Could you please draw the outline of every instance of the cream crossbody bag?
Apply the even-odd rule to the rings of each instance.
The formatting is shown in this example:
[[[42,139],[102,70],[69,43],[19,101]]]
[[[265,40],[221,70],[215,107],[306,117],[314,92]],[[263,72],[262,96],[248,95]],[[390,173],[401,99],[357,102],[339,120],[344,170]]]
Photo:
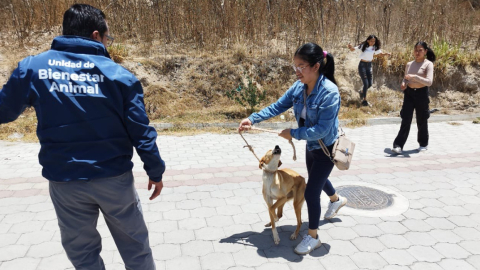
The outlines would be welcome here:
[[[345,132],[339,127],[340,136],[334,144],[332,151],[332,153],[330,153],[327,147],[320,138],[318,141],[323,151],[331,160],[336,166],[340,170],[348,170],[350,166],[352,159],[355,147],[355,143],[354,143],[346,137]],[[306,108],[306,94],[304,89],[304,105]],[[307,118],[307,113],[305,115]]]

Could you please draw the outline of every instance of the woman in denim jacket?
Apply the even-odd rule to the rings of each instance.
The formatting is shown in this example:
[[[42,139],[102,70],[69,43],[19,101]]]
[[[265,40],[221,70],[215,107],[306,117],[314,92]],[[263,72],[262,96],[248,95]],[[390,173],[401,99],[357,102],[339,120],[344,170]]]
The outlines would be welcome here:
[[[294,249],[297,254],[306,254],[319,247],[321,242],[317,234],[320,217],[320,196],[322,189],[330,198],[330,203],[324,218],[329,219],[334,217],[340,208],[346,204],[347,200],[337,195],[335,190],[328,178],[334,166],[330,158],[324,154],[318,141],[321,138],[331,153],[333,145],[338,138],[338,115],[340,107],[340,97],[334,76],[334,58],[315,43],[307,43],[298,48],[294,56],[294,69],[298,79],[278,101],[258,113],[254,113],[240,122],[239,131],[243,130],[254,124],[281,114],[293,106],[294,112],[298,125],[298,129],[285,129],[278,135],[288,140],[294,139],[307,141],[306,158],[306,163],[308,174],[308,180],[305,192],[305,199],[307,204],[309,219],[309,229],[308,234],[304,236],[302,242]]]

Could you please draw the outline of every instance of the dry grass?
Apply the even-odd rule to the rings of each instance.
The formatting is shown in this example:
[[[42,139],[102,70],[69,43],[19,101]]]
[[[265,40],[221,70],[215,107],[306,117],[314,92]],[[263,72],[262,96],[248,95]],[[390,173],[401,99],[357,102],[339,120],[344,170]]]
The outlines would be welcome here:
[[[37,120],[34,110],[32,108],[28,108],[16,121],[9,123],[0,125],[0,140],[15,141],[34,142],[38,141],[36,136]],[[16,133],[24,136],[18,139],[11,136]]]
[[[447,122],[447,124],[454,126],[459,126],[464,124],[457,122],[456,122]]]
[[[106,49],[108,49],[108,52],[112,60],[117,63],[122,63],[128,55],[129,54],[128,50],[126,46],[121,44],[114,44]]]

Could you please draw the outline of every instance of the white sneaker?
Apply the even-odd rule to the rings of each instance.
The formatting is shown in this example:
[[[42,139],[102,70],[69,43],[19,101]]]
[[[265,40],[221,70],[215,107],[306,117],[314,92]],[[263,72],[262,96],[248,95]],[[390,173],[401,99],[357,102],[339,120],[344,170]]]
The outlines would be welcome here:
[[[317,239],[315,239],[309,235],[307,234],[303,236],[303,240],[298,244],[294,250],[294,252],[298,254],[303,255],[307,254],[319,247],[320,247],[322,244],[317,234]]]
[[[401,154],[402,152],[402,148],[400,147],[395,147],[392,149],[392,153],[393,152],[397,154]]]
[[[423,147],[420,146],[418,149],[419,152],[422,152],[428,150],[427,146]]]
[[[335,202],[330,202],[328,206],[328,209],[325,214],[324,218],[326,219],[330,219],[334,217],[338,212],[341,208],[347,204],[347,199],[341,196],[339,196],[339,199]]]

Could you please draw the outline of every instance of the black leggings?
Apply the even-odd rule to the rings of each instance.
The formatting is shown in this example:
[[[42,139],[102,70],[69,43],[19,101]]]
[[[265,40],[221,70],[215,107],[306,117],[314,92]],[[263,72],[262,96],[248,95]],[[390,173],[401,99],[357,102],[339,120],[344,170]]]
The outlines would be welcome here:
[[[417,140],[420,146],[424,147],[428,146],[429,137],[428,126],[428,118],[430,117],[429,104],[428,87],[414,89],[407,87],[404,91],[404,100],[400,114],[402,119],[400,130],[393,144],[393,147],[400,147],[403,149],[409,134],[409,133],[414,111],[415,109],[418,132]]]
[[[305,192],[305,199],[307,204],[309,223],[309,229],[313,230],[318,229],[321,212],[320,197],[322,189],[328,196],[333,196],[336,192],[328,178],[332,170],[334,165],[328,156],[326,156],[322,149],[317,149],[310,152],[307,148],[306,153],[306,162],[308,174],[308,180]],[[333,145],[328,147],[331,154]]]
[[[366,99],[367,91],[372,85],[373,81],[372,68],[372,62],[366,62],[360,61],[358,68],[359,74],[362,80],[363,84],[363,98]]]

